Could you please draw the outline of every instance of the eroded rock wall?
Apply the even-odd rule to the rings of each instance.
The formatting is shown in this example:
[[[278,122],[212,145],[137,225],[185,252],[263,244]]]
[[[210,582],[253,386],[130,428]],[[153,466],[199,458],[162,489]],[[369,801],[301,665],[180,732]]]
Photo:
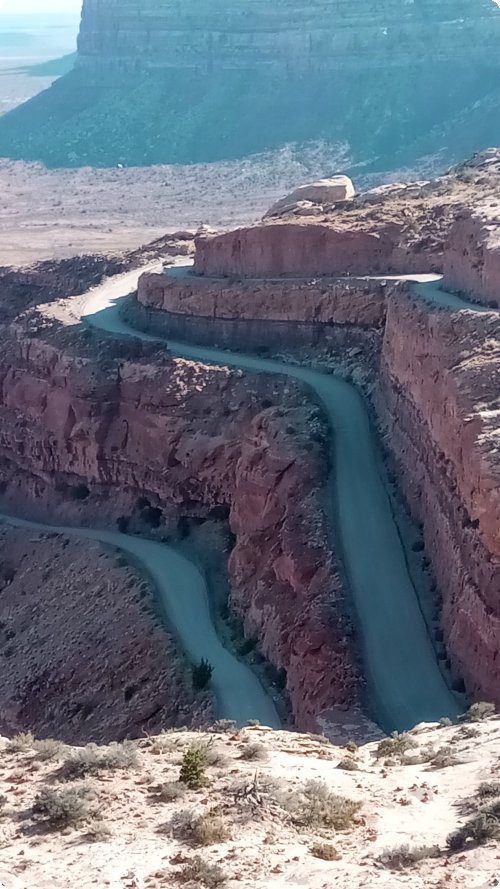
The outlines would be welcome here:
[[[500,308],[500,204],[493,200],[491,205],[462,211],[451,229],[444,256],[444,275],[448,285],[478,301]]]
[[[425,543],[442,599],[442,625],[454,673],[465,680],[466,689],[472,696],[500,702],[500,483],[498,400],[500,380],[500,323],[495,315],[456,314],[434,310],[403,293],[389,300],[377,405],[397,467],[399,480],[414,515],[422,522]]]
[[[136,359],[114,357],[108,341],[100,352],[85,340],[85,349],[62,348],[17,326],[3,343],[1,367],[0,439],[1,475],[7,490],[20,490],[22,477],[29,476],[32,490],[43,501],[58,484],[68,484],[70,491],[83,482],[90,489],[88,510],[93,499],[115,518],[143,492],[153,496],[167,509],[190,510],[199,515],[220,504],[230,505],[230,523],[237,540],[230,561],[233,607],[242,615],[248,635],[258,635],[262,651],[277,668],[285,670],[297,725],[318,729],[317,719],[324,710],[355,703],[359,686],[339,582],[321,507],[320,489],[327,474],[327,450],[322,442],[321,415],[295,385],[276,377],[250,377],[224,367],[210,367],[160,355]],[[85,502],[78,503],[78,516],[89,515]],[[315,429],[317,441],[309,437]]]

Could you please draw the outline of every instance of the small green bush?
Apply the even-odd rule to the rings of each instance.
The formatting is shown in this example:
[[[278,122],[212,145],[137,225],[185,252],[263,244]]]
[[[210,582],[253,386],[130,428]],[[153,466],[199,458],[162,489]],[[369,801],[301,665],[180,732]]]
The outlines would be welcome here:
[[[207,749],[198,745],[192,745],[184,754],[180,770],[179,781],[186,785],[189,789],[199,789],[207,785],[207,780],[205,772],[208,765]]]
[[[76,827],[91,818],[97,817],[99,812],[94,793],[87,785],[60,789],[44,788],[36,798],[33,808],[33,813],[39,816],[45,825],[52,829],[64,829],[68,827]]]
[[[198,665],[193,666],[192,673],[192,678],[193,688],[196,690],[202,690],[206,688],[211,681],[213,673],[213,666],[206,660],[202,658]]]

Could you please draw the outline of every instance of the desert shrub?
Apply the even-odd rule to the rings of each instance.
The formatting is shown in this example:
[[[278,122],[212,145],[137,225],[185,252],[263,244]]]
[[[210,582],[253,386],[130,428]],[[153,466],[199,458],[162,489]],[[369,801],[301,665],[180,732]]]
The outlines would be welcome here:
[[[196,690],[204,690],[209,684],[213,674],[213,666],[206,660],[202,658],[199,664],[193,666],[192,671],[192,678],[193,688]]]
[[[32,732],[19,732],[11,738],[6,748],[6,752],[8,753],[27,752],[33,749],[35,742],[35,738]]]
[[[137,749],[133,743],[125,741],[121,743],[114,743],[105,748],[100,748],[95,745],[90,744],[64,761],[61,771],[61,776],[67,780],[73,780],[91,775],[95,775],[103,771],[125,770],[138,767]]]
[[[105,823],[98,820],[94,820],[89,823],[85,836],[85,838],[90,842],[107,842],[112,836],[112,829]]]
[[[439,721],[439,726],[444,728],[445,727],[451,727],[453,724],[452,720],[448,717],[442,717]]]
[[[481,733],[480,730],[471,725],[467,725],[462,727],[457,733],[455,737],[456,740],[460,740],[471,739],[479,737]]]
[[[259,727],[260,725],[260,720],[256,719],[250,719],[247,721],[247,725],[250,727]]]
[[[345,745],[345,749],[349,752],[353,754],[357,753],[359,749],[359,747],[357,743],[353,741],[348,741]]]
[[[61,757],[65,749],[65,745],[61,742],[53,739],[45,739],[41,740],[36,740],[33,745],[35,752],[35,758],[41,761],[52,761]]]
[[[162,802],[172,802],[183,798],[186,793],[186,785],[179,782],[169,781],[171,782],[165,782],[149,789],[149,792],[154,795],[155,799]]]
[[[440,852],[439,845],[427,846],[425,845],[411,848],[407,843],[403,845],[383,851],[378,858],[379,863],[390,869],[399,870],[413,866],[420,861],[431,858],[435,858],[439,856]]]
[[[46,826],[52,829],[63,829],[69,827],[76,827],[93,817],[97,816],[99,812],[94,793],[87,785],[60,789],[44,788],[36,798],[33,808],[33,813],[39,816]]]
[[[486,843],[490,840],[500,840],[500,801],[497,801],[489,806],[483,808],[471,818],[462,826],[448,836],[447,841],[447,845],[450,852],[455,852],[463,850],[467,843],[474,846],[482,845]]]
[[[460,760],[453,752],[451,746],[443,746],[436,751],[430,760],[432,768],[437,769],[446,768],[460,764]]]
[[[485,720],[495,715],[496,711],[496,707],[493,703],[483,702],[477,702],[470,707],[464,717],[468,722],[476,722]]]
[[[230,839],[231,835],[226,821],[218,814],[217,810],[213,809],[201,815],[192,822],[191,829],[191,839],[196,845],[203,846],[224,842]]]
[[[216,748],[207,745],[207,762],[208,766],[215,767],[223,768],[229,765],[231,761],[230,759],[223,750]]]
[[[206,748],[198,745],[192,745],[186,752],[183,757],[180,772],[179,781],[191,789],[200,789],[206,785],[207,779],[205,774],[208,763]]]
[[[359,770],[359,765],[352,759],[348,758],[344,758],[338,763],[337,768],[342,770],[351,771],[355,771]]]
[[[333,861],[340,860],[342,857],[338,850],[330,843],[316,843],[311,848],[311,854],[315,857],[327,861]]]
[[[479,786],[477,790],[477,795],[482,799],[492,798],[500,796],[500,782],[492,781],[494,782],[482,782]]]
[[[334,793],[327,786],[323,781],[310,780],[304,784],[302,788],[294,792],[281,803],[290,814],[294,823],[298,826],[306,828],[332,828],[339,831],[347,829],[352,826],[354,817],[361,807],[361,803]]]
[[[387,757],[401,760],[407,751],[418,746],[415,740],[407,733],[399,733],[395,732],[391,736],[380,741],[378,745],[376,755],[378,759]]]
[[[222,719],[215,722],[209,727],[208,731],[215,733],[230,733],[234,732],[237,728],[236,722],[233,720]]]
[[[270,757],[265,746],[259,743],[248,743],[243,749],[241,753],[241,759],[248,761],[265,761]]]
[[[227,881],[227,877],[222,869],[217,865],[213,865],[206,861],[200,856],[195,856],[181,871],[180,876],[183,883],[192,882],[200,884],[208,889],[217,889]]]

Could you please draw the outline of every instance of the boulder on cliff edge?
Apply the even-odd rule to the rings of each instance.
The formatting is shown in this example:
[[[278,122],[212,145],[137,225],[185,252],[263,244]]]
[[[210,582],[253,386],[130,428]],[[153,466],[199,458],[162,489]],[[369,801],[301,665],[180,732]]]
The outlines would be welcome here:
[[[266,218],[293,214],[302,203],[307,202],[317,205],[331,205],[342,201],[351,200],[355,194],[355,188],[350,178],[344,175],[339,175],[334,177],[322,179],[315,182],[302,185],[283,198],[274,203],[264,216]]]

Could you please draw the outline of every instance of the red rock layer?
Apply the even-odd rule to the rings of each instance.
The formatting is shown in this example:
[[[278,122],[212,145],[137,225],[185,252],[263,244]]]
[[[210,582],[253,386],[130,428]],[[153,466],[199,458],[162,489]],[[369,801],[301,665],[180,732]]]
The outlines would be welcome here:
[[[494,203],[488,206],[480,207],[472,211],[463,211],[451,229],[444,257],[444,272],[447,283],[452,287],[490,305],[500,307],[500,204]]]
[[[240,276],[244,277],[289,276],[306,277],[318,275],[363,275],[369,270],[374,274],[387,274],[391,268],[391,259],[394,246],[393,240],[386,234],[366,231],[335,230],[332,226],[317,224],[277,223],[238,229],[211,237],[201,237],[196,241],[195,272],[210,276]]]
[[[5,527],[0,528],[0,664],[3,672],[0,690],[0,730],[5,733],[31,730],[39,737],[56,737],[68,742],[108,741],[140,736],[166,727],[207,724],[212,716],[209,694],[193,694],[190,671],[185,671],[174,639],[156,620],[154,596],[150,584],[125,562],[93,542],[52,534]]]
[[[329,279],[296,281],[271,280],[252,282],[244,280],[233,282],[193,276],[181,279],[160,274],[146,274],[141,275],[138,288],[138,299],[141,304],[149,308],[176,314],[219,319],[251,321],[258,320],[277,322],[294,322],[353,325],[362,327],[379,328],[383,325],[385,316],[385,288],[381,283],[356,280],[342,282]]]
[[[403,293],[389,300],[382,359],[378,405],[398,467],[400,482],[415,516],[421,520],[428,552],[442,597],[442,621],[448,649],[456,675],[464,677],[469,694],[500,703],[500,443],[498,396],[500,377],[500,323],[494,315],[454,314],[432,310]]]
[[[264,376],[250,377],[224,367],[208,367],[188,361],[167,359],[164,354],[136,361],[115,359],[108,341],[100,355],[89,346],[86,353],[64,352],[39,337],[29,339],[19,327],[15,338],[5,343],[1,358],[0,455],[4,459],[3,474],[10,490],[26,472],[35,480],[32,487],[44,498],[54,484],[84,482],[90,487],[90,505],[95,491],[108,515],[119,516],[142,491],[154,496],[169,509],[202,511],[221,503],[231,505],[230,524],[237,538],[230,562],[233,604],[243,617],[249,634],[258,633],[262,649],[276,667],[285,669],[297,725],[317,729],[319,714],[335,705],[352,704],[357,695],[357,679],[348,638],[350,630],[342,614],[340,584],[333,562],[321,506],[320,488],[327,474],[325,448],[310,439],[311,429],[322,430],[316,410],[290,381]],[[73,503],[72,514],[89,515],[92,507]]]

